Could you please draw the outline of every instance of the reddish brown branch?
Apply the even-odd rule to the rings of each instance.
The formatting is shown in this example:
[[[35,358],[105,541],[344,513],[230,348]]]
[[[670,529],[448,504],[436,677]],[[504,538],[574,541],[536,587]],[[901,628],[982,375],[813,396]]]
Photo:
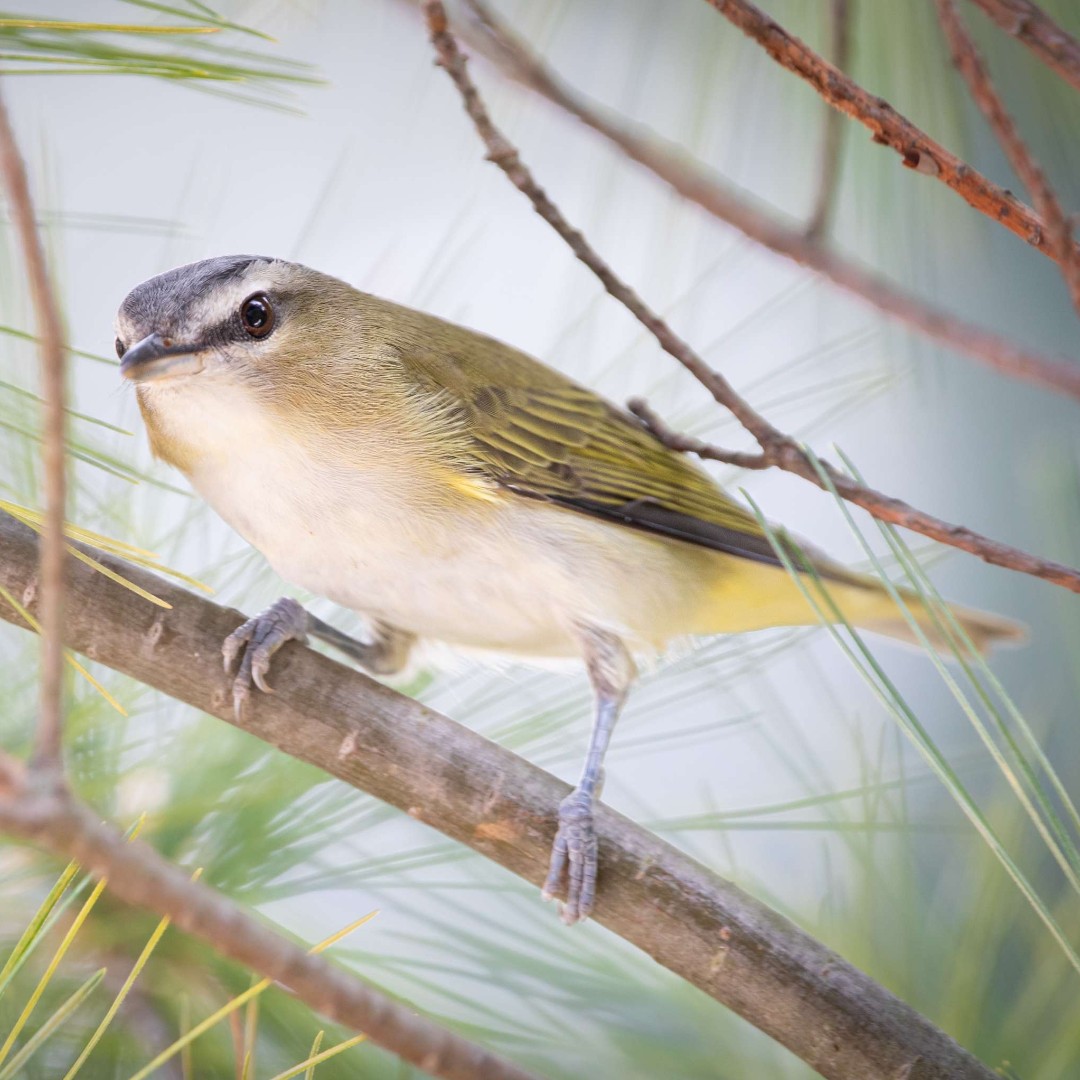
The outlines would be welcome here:
[[[905,166],[941,181],[959,194],[975,209],[999,222],[1029,244],[1053,259],[1059,257],[1048,240],[1046,223],[1030,208],[947,150],[879,97],[872,95],[780,26],[747,0],[706,0],[734,25],[759,44],[777,63],[809,82],[828,103],[858,121],[871,131],[875,142],[891,147],[900,155]]]
[[[1075,88],[1080,90],[1080,41],[1065,31],[1031,0],[972,0],[999,26],[1027,47],[1047,66]]]
[[[826,110],[825,125],[822,145],[818,186],[813,208],[805,230],[808,239],[818,240],[827,233],[839,188],[844,128],[843,114],[831,108]],[[831,39],[830,43],[831,61],[838,70],[844,70],[847,66],[850,41],[850,0],[832,0],[830,12]]]
[[[17,146],[4,102],[0,99],[0,169],[10,205],[10,213],[21,247],[39,335],[43,394],[44,540],[41,556],[40,586],[42,594],[42,670],[40,682],[40,708],[35,741],[35,763],[60,778],[63,694],[63,653],[62,636],[64,616],[63,578],[66,554],[63,534],[66,492],[64,380],[64,347],[61,315],[49,278],[44,250],[39,236],[25,167]]]
[[[444,7],[439,0],[425,0],[424,8],[439,64],[445,69],[459,91],[466,110],[488,150],[488,158],[500,168],[569,246],[577,258],[592,270],[610,294],[622,303],[655,337],[662,348],[693,374],[720,404],[729,410],[758,442],[765,460],[753,467],[776,466],[825,487],[816,465],[792,437],[780,431],[739,395],[722,375],[714,370],[623,282],[562,214],[524,166],[517,151],[494,124],[466,70],[466,60],[449,31]],[[843,497],[867,509],[873,515],[974,554],[985,561],[1039,577],[1070,590],[1080,593],[1080,571],[1034,556],[961,527],[929,516],[898,500],[857,484],[827,463],[818,463]]]
[[[98,878],[107,878],[110,892],[119,900],[169,917],[176,926],[208,943],[214,950],[279,983],[319,1013],[360,1032],[409,1063],[433,1075],[458,1080],[528,1080],[529,1074],[420,1016],[317,955],[313,955],[269,929],[203,883],[195,881],[145,843],[128,841],[62,790],[42,789],[32,773],[19,788],[0,794],[0,828],[78,862]]]
[[[1037,210],[1046,224],[1048,242],[1061,268],[1075,307],[1080,311],[1080,257],[1075,250],[1072,226],[1044,172],[1032,155],[994,86],[985,63],[959,14],[955,0],[935,0],[937,10],[954,62],[967,84],[973,99],[987,120],[1012,167],[1027,189]]]
[[[922,334],[977,359],[1001,373],[1080,399],[1080,365],[1037,354],[955,317],[907,293],[884,278],[831,251],[737,195],[679,148],[663,142],[652,132],[627,124],[574,92],[513,34],[480,0],[466,0],[476,14],[481,35],[474,35],[479,47],[504,73],[548,99],[615,144],[627,156],[654,173],[680,194],[762,246],[816,272],[886,314]]]

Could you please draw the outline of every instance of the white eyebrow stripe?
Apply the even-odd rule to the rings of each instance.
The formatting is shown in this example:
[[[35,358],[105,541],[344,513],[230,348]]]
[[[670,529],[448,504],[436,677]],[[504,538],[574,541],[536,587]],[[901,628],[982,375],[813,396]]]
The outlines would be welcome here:
[[[216,326],[229,322],[238,312],[243,301],[252,295],[261,292],[272,294],[280,284],[280,279],[274,275],[263,272],[234,279],[225,283],[219,282],[201,295],[196,303],[191,306],[191,321],[206,327]]]

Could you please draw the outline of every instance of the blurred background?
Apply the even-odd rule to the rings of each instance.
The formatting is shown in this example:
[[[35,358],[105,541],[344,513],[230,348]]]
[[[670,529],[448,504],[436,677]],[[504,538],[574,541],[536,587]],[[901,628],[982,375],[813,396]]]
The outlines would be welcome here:
[[[284,256],[506,340],[619,401],[642,394],[675,426],[729,446],[746,444],[738,429],[600,286],[485,157],[451,82],[435,67],[421,19],[407,0],[220,0],[219,13],[274,40],[227,28],[205,39],[141,37],[137,48],[255,75],[239,82],[139,77],[106,50],[135,38],[87,33],[78,72],[39,45],[49,35],[0,30],[4,92],[30,168],[72,342],[72,521],[147,549],[249,613],[287,592],[347,630],[350,615],[287,587],[169,471],[151,460],[133,396],[112,362],[113,314],[131,286],[178,263],[234,252]],[[1080,1075],[1080,976],[1001,863],[824,630],[716,639],[656,665],[631,698],[610,753],[603,799],[780,910],[905,999],[1004,1074],[1044,1080]],[[143,835],[168,856],[309,944],[368,911],[381,912],[333,953],[364,977],[547,1077],[802,1077],[814,1075],[785,1050],[594,923],[566,930],[530,887],[416,822],[218,722],[90,663],[126,717],[81,678],[71,680],[70,759],[78,792],[121,827],[147,813]],[[1080,561],[1080,427],[1076,405],[931,345],[687,204],[588,131],[477,58],[471,68],[493,113],[551,196],[624,277],[775,423],[829,454],[839,445],[874,486],[1005,541],[1074,566]],[[678,143],[754,202],[792,224],[806,219],[815,197],[826,105],[700,0],[503,2],[497,10],[581,92]],[[1055,265],[847,123],[831,245],[968,320],[1035,348],[1077,357],[1077,319]],[[1080,605],[1072,594],[950,551],[914,545],[942,594],[1028,623],[1029,645],[993,657],[992,666],[1070,793],[1080,788]],[[853,2],[849,73],[991,178],[1020,190],[952,68],[931,3]],[[568,780],[575,779],[589,730],[585,677],[451,661],[425,668],[401,688]],[[1069,940],[1080,940],[1080,904],[950,690],[925,656],[873,641],[874,653]],[[129,1076],[178,1034],[247,986],[251,977],[170,931],[140,977],[137,992],[79,1075]],[[1080,207],[1080,97],[966,3],[961,7],[1022,130],[1070,210]],[[15,333],[35,327],[11,231],[0,221],[0,500],[39,507],[35,347]],[[866,559],[832,499],[794,477],[717,471],[726,485],[746,488],[768,515],[846,562]],[[32,1032],[90,971],[107,964],[124,974],[155,922],[110,904],[106,891],[27,1030]],[[25,749],[35,716],[37,639],[0,623],[0,744]],[[0,953],[21,934],[61,868],[29,848],[0,845]],[[269,1076],[304,1058],[322,1021],[273,990],[261,997],[254,1076]],[[155,26],[205,18],[204,5],[30,0],[23,15]],[[105,986],[19,1075],[48,1078],[65,1072],[110,1000]],[[235,1051],[228,1024],[220,1024],[159,1075],[235,1076]],[[830,4],[768,0],[768,13],[815,48],[828,50]],[[318,1077],[410,1075],[382,1052],[362,1045],[319,1067]],[[9,1029],[48,955],[44,949],[0,998],[0,1033]],[[1075,34],[1080,17],[1072,0],[1045,0],[1044,8]]]

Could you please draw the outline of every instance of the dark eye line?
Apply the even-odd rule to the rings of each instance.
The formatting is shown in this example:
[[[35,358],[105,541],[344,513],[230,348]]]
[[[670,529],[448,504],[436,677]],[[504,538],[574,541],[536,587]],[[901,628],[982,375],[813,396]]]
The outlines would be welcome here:
[[[122,359],[127,349],[127,348],[123,341],[118,337],[117,337],[114,344],[116,353],[118,358]]]

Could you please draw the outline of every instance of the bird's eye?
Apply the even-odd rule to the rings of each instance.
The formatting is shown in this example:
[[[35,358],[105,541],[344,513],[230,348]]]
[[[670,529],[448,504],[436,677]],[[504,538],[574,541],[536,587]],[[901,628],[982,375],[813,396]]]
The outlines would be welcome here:
[[[263,293],[257,293],[247,298],[241,305],[239,311],[241,323],[247,334],[253,338],[260,339],[266,337],[273,329],[275,320],[274,311],[268,297]]]
[[[118,357],[122,359],[126,351],[126,347],[119,337],[115,339],[115,350]]]

